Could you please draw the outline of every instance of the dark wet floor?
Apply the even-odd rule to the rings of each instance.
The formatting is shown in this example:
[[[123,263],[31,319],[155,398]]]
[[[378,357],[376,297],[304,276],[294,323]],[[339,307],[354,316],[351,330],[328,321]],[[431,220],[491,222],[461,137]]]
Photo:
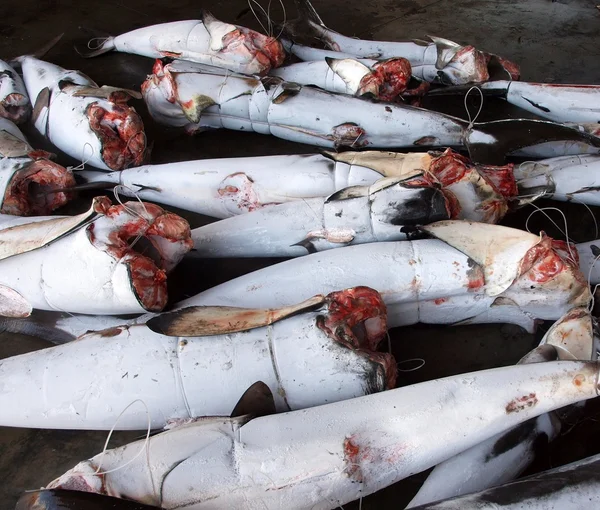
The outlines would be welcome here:
[[[333,0],[314,2],[326,24],[344,34],[376,39],[401,40],[432,34],[476,46],[520,63],[524,80],[569,83],[599,83],[600,13],[593,0],[536,0],[524,2],[513,0],[373,0],[369,2]],[[137,89],[153,66],[151,59],[123,54],[112,54],[87,61],[73,51],[73,42],[82,38],[79,25],[116,34],[154,23],[197,18],[201,7],[209,8],[219,18],[229,22],[248,7],[244,0],[213,2],[190,0],[171,2],[134,0],[89,2],[70,0],[1,0],[0,5],[0,58],[5,59],[36,50],[62,31],[65,37],[45,57],[64,67],[81,70],[100,83]],[[535,337],[511,325],[442,327],[418,326],[392,330],[393,351],[398,361],[421,357],[426,363],[420,370],[400,373],[399,384],[408,384],[463,372],[512,364],[535,345],[548,325],[542,326]],[[107,435],[103,432],[47,431],[0,428],[0,509],[11,509],[22,490],[39,488],[85,458],[101,451]],[[205,133],[191,139],[179,131],[162,129],[151,122],[141,101],[134,104],[144,117],[147,132],[154,145],[152,161],[156,163],[205,158],[312,152],[312,148],[256,134],[226,131]],[[177,300],[277,260],[183,261],[171,278],[171,300]],[[531,471],[543,470],[600,452],[599,402],[588,404],[585,417],[542,452]],[[364,499],[362,509],[398,509],[411,499],[423,477],[423,473]],[[571,237],[580,242],[596,238],[593,217],[587,209],[576,204],[563,205]],[[48,347],[47,341],[0,333],[0,358]],[[560,233],[538,214],[529,221],[532,232],[543,228],[551,235],[560,237]],[[523,228],[532,209],[524,209],[504,220],[507,225]],[[481,119],[502,115],[515,115],[490,100]],[[462,106],[439,98],[434,107],[464,116]],[[110,444],[115,446],[139,437],[140,433],[115,433]],[[246,13],[236,23],[258,28],[251,14]],[[32,130],[27,131],[33,146],[43,148],[45,143]],[[194,227],[209,220],[184,213]],[[288,1],[288,16],[295,16],[293,4]],[[276,18],[282,13],[274,7]]]

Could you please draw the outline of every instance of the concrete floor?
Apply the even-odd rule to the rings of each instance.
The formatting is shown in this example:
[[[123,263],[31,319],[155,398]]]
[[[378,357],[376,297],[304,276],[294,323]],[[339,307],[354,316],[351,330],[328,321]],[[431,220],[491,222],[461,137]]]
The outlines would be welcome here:
[[[534,0],[523,2],[512,0],[374,0],[370,2],[331,0],[315,0],[315,6],[330,27],[348,35],[387,40],[401,40],[431,34],[474,45],[514,60],[521,65],[523,80],[574,83],[596,83],[600,80],[597,62],[600,44],[600,12],[595,6],[597,0]],[[116,34],[154,23],[198,17],[198,7],[208,7],[219,18],[230,22],[248,6],[244,0],[163,2],[156,0],[106,0],[92,3],[69,0],[3,0],[0,4],[0,58],[8,58],[35,50],[57,34],[65,31],[63,40],[47,54],[47,59],[65,67],[82,71],[101,83],[137,89],[152,67],[152,60],[130,55],[113,54],[90,60],[80,59],[71,44],[82,37],[77,26],[85,26]],[[535,338],[510,325],[455,327],[419,326],[392,330],[393,349],[397,359],[423,358],[427,363],[418,371],[401,373],[400,384],[407,384],[458,373],[514,363],[534,345],[544,330],[543,326]],[[0,510],[11,509],[21,491],[42,486],[81,460],[101,450],[106,436],[104,432],[47,431],[0,428]],[[150,139],[154,141],[153,163],[203,158],[309,152],[313,149],[252,133],[220,132],[206,133],[191,139],[179,132],[160,128],[151,123],[140,100],[134,106],[143,114]],[[171,299],[176,300],[275,261],[246,260],[242,261],[184,261],[171,278]],[[595,417],[600,411],[600,405],[595,402],[588,404],[585,418],[543,452],[531,471],[541,470],[600,452],[600,437]],[[362,509],[401,508],[413,495],[423,477],[422,473],[367,498],[362,503]],[[594,238],[593,218],[582,206],[564,206],[572,235],[578,242]],[[0,333],[0,358],[47,347],[47,341]],[[523,210],[506,219],[507,225],[523,228],[530,210]],[[551,235],[559,236],[544,219],[537,216],[530,223],[532,230],[543,228]],[[110,444],[116,446],[138,437],[140,433],[115,433]],[[246,13],[237,23],[258,28],[251,15]],[[35,133],[27,131],[34,146],[44,148],[44,142]],[[194,227],[203,224],[206,218],[187,215]],[[436,104],[441,109],[451,109],[450,101],[444,99]],[[294,8],[288,0],[288,17],[295,17]],[[455,113],[465,115],[455,107]]]

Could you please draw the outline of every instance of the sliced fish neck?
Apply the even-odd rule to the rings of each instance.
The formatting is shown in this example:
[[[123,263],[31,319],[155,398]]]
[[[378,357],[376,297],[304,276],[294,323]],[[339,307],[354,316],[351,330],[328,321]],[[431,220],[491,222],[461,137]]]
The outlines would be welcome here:
[[[0,284],[18,294],[21,301],[33,308],[91,314],[122,314],[161,310],[167,301],[166,272],[173,268],[192,246],[189,226],[185,220],[152,204],[129,203],[124,206],[111,206],[107,198],[95,199],[92,211],[76,217],[37,217],[30,223],[7,219],[0,234],[4,241],[3,259],[0,263],[3,275]],[[28,276],[17,277],[24,270]],[[19,225],[18,229],[6,228]]]
[[[31,104],[23,81],[17,72],[5,62],[0,59],[0,118],[5,118],[18,124],[25,122],[28,118],[31,112]]]
[[[54,145],[75,159],[105,170],[118,170],[142,164],[147,154],[146,137],[142,120],[132,107],[127,106],[128,98],[138,96],[137,92],[111,87],[98,87],[91,79],[76,71],[68,71],[52,64],[26,56],[22,63],[25,83],[30,96],[36,99],[32,119],[37,130],[48,138]]]
[[[385,305],[377,292],[363,286],[317,297],[314,304],[293,310],[286,316],[271,320],[280,310],[256,310],[209,307],[198,311],[182,310],[175,319],[169,314],[155,317],[148,325],[120,326],[86,334],[75,342],[7,359],[0,369],[6,385],[0,400],[9,406],[0,415],[0,423],[7,425],[60,429],[139,430],[146,428],[149,417],[153,429],[159,429],[171,424],[212,415],[231,415],[244,391],[259,379],[273,392],[276,412],[298,410],[375,393],[395,387],[396,362],[390,354],[376,352],[377,347],[387,332]],[[143,406],[134,406],[119,419],[122,410],[138,397],[148,404],[149,416]],[[170,335],[173,327],[188,329],[190,336]],[[253,317],[261,327],[244,326],[231,328]],[[50,360],[53,374],[49,382],[44,368]],[[152,331],[158,326],[166,328],[169,336]],[[200,325],[201,317],[211,322],[209,328]],[[16,401],[22,402],[25,394],[30,395],[22,406],[15,406]]]
[[[114,37],[107,37],[100,47],[90,53],[86,51],[84,56],[91,57],[113,50],[141,55],[152,58],[177,58],[203,64],[208,64],[232,71],[247,74],[265,74],[273,67],[280,66],[286,55],[280,43],[272,37],[268,37],[252,30],[219,21],[209,13],[204,13],[203,20],[194,20],[180,21],[145,27]]]
[[[427,469],[501,432],[554,409],[596,397],[598,364],[589,362],[560,361],[507,367],[440,379],[349,400],[292,412],[249,419],[249,417],[204,419],[151,437],[147,445],[149,461],[136,455],[144,445],[143,440],[110,450],[81,463],[48,485],[52,489],[81,489],[102,494],[118,494],[122,497],[169,508],[200,505],[210,497],[210,505],[229,508],[250,506],[259,501],[264,508],[330,508],[332,504],[342,505]],[[127,477],[112,470],[128,461]],[[100,462],[107,474],[96,474]],[[150,483],[150,471],[155,477],[156,483]],[[453,405],[439,405],[450,399]]]
[[[367,59],[328,59],[298,63],[272,70],[269,75],[279,77],[285,81],[297,83],[304,85],[312,85],[331,92],[347,94],[359,97],[368,94],[375,98],[387,101],[394,101],[404,92],[411,77],[411,70],[410,63],[405,59],[393,59],[383,62]]]
[[[70,201],[71,196],[62,190],[72,187],[75,183],[72,173],[68,170],[50,160],[52,155],[43,151],[34,151],[18,128],[10,120],[0,118],[0,214],[6,214],[22,216],[46,215]]]
[[[229,257],[300,256],[324,250],[365,243],[406,239],[405,227],[412,227],[452,217],[453,211],[447,197],[441,190],[426,183],[407,184],[396,178],[382,180],[369,187],[355,187],[343,189],[326,198],[304,199],[264,208],[195,229],[192,233],[195,246],[194,254],[203,257]]]

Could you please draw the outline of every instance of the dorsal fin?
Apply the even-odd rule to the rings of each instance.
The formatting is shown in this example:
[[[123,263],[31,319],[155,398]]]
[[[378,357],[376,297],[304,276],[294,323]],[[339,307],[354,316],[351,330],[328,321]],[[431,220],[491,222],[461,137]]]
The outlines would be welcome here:
[[[44,87],[38,94],[34,105],[31,119],[32,123],[36,123],[42,111],[49,106],[50,102],[50,91],[48,87]]]
[[[201,10],[201,19],[210,37],[210,49],[214,51],[219,51],[223,49],[223,37],[236,29],[237,26],[220,21],[209,12],[205,10]]]
[[[319,308],[325,303],[325,296],[318,295],[295,305],[274,309],[256,309],[222,306],[197,306],[189,307],[156,316],[146,322],[147,327],[154,332],[168,336],[209,336],[239,332],[266,326],[299,313]]]
[[[271,415],[276,413],[276,408],[272,392],[268,386],[262,381],[257,381],[246,390],[234,408],[230,417],[233,418],[246,415],[251,415],[255,417]]]

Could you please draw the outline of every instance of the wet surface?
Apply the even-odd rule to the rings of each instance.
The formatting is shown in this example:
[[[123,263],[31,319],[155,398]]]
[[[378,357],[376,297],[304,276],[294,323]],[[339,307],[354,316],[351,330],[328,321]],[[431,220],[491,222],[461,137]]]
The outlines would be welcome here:
[[[372,2],[315,1],[315,5],[327,25],[345,34],[387,40],[399,40],[431,34],[472,44],[487,51],[500,54],[520,64],[523,80],[571,83],[596,83],[600,80],[598,63],[600,14],[594,2],[581,0],[485,1],[376,0]],[[72,45],[83,38],[79,25],[116,34],[154,23],[197,18],[201,7],[209,7],[216,17],[230,22],[248,6],[241,0],[214,2],[183,1],[171,2],[131,0],[84,3],[73,0],[5,0],[0,3],[0,57],[5,59],[36,50],[57,34],[65,31],[64,37],[45,58],[67,68],[81,70],[99,83],[137,89],[151,71],[152,60],[142,57],[115,53],[88,60],[79,58]],[[399,384],[409,384],[458,373],[512,364],[533,347],[547,328],[545,324],[534,337],[511,325],[498,325],[451,327],[418,326],[399,328],[391,332],[393,352],[400,363]],[[11,509],[22,491],[43,486],[81,460],[101,451],[106,437],[106,432],[48,431],[1,428],[0,433],[0,509]],[[313,148],[257,134],[226,131],[207,132],[191,138],[180,131],[158,127],[149,118],[142,101],[131,102],[143,117],[148,138],[153,145],[152,162],[159,163],[206,158],[313,152]],[[175,301],[279,260],[207,260],[186,259],[170,278],[170,299]],[[595,416],[600,416],[600,404],[589,403],[582,419],[563,431],[563,435],[541,453],[530,473],[569,462],[600,452],[600,436]],[[364,499],[362,509],[402,508],[413,496],[425,474],[420,474]],[[579,242],[597,238],[593,212],[577,204],[559,204],[567,219],[570,236]],[[47,341],[16,335],[0,334],[0,358],[47,347]],[[487,99],[480,120],[519,115],[518,111],[497,99]],[[463,101],[439,96],[428,106],[465,117]],[[530,231],[546,230],[548,234],[561,238],[561,233],[539,213],[529,220]],[[503,224],[523,228],[533,208],[527,207],[508,216]],[[38,133],[29,128],[24,130],[34,147],[52,150]],[[114,433],[110,443],[113,447],[139,437],[142,433]],[[195,227],[208,222],[207,218],[179,211]],[[259,30],[251,14],[245,14],[236,22]],[[88,208],[83,199],[65,209],[70,214]],[[420,362],[403,362],[417,358],[426,361],[421,369],[408,371]],[[557,212],[549,213],[561,227],[565,222]],[[60,154],[60,164],[80,164]],[[286,1],[289,18],[295,15],[293,4]],[[477,100],[470,98],[472,112],[478,108]],[[273,7],[276,18],[281,16],[279,8]],[[356,503],[344,508],[359,508]],[[552,202],[539,202],[540,207]]]

